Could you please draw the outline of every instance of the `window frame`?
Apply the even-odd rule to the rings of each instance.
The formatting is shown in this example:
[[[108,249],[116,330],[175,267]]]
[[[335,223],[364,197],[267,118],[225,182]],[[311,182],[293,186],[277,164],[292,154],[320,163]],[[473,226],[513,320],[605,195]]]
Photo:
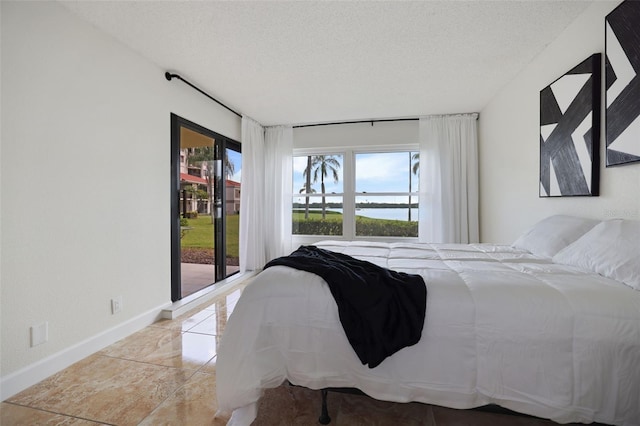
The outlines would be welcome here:
[[[356,197],[370,194],[408,196],[410,192],[400,193],[356,193],[355,168],[355,160],[356,154],[411,152],[419,152],[419,146],[416,142],[412,144],[400,144],[380,145],[331,147],[315,148],[297,148],[293,150],[293,157],[302,157],[318,155],[343,155],[343,194],[328,194],[327,196],[341,195],[343,199],[343,231],[342,236],[308,235],[292,234],[292,245],[311,244],[318,241],[327,239],[353,241],[357,240],[364,241],[409,242],[418,242],[418,237],[357,236],[355,219],[356,213]],[[293,201],[298,194],[294,194],[291,198],[291,208],[293,208]],[[411,196],[419,196],[419,191],[411,192]],[[313,194],[317,196],[322,194]]]

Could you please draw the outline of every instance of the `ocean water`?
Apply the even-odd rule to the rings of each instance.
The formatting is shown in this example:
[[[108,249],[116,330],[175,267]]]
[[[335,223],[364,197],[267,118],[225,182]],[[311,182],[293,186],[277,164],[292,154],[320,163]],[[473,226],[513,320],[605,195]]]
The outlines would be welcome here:
[[[401,220],[408,221],[408,208],[365,208],[361,209],[356,209],[356,216],[362,216],[371,218],[380,219]],[[412,221],[418,221],[418,208],[411,208],[411,217]]]

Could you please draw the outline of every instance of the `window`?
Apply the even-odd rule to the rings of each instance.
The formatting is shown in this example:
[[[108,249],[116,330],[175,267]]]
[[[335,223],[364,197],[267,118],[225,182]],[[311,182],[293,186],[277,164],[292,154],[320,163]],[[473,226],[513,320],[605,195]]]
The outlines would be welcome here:
[[[355,153],[355,236],[367,236],[418,237],[418,175],[419,165],[418,152]]]
[[[341,236],[347,239],[358,237],[418,237],[418,191],[419,153],[408,149],[400,151],[388,151],[384,152],[347,150],[341,153],[311,153],[294,157],[293,168],[293,235]]]
[[[293,224],[292,233],[306,235],[324,235],[339,236],[343,234],[343,154],[327,154],[325,155],[310,155],[293,157],[293,191],[294,195],[293,206]]]

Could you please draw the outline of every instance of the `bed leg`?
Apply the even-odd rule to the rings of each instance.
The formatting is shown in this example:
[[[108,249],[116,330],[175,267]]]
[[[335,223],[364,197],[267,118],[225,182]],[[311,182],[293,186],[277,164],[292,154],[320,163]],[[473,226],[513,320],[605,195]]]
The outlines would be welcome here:
[[[321,391],[322,399],[321,412],[320,416],[318,420],[320,424],[325,425],[329,424],[331,422],[331,418],[329,416],[327,406],[327,400],[328,390],[326,389],[322,389]]]

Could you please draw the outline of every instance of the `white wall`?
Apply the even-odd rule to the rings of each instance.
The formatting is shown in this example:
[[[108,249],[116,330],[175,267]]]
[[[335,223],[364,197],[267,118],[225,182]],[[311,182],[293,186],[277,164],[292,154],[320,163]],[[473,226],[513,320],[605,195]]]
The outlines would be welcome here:
[[[236,140],[240,140],[240,119],[180,82],[165,80],[164,70],[77,18],[56,2],[2,2],[1,7],[2,75],[1,238],[1,357],[2,395],[3,399],[49,370],[59,368],[73,359],[150,321],[170,302],[170,112],[174,113]],[[49,326],[49,342],[30,348],[30,326],[47,321]],[[124,311],[112,316],[109,299],[122,295]],[[33,373],[35,366],[53,365]]]
[[[355,147],[386,147],[396,145],[415,145],[419,144],[418,121],[409,121],[374,122],[373,126],[369,123],[345,124],[338,125],[316,126],[293,128],[293,139],[294,149],[337,148],[348,146]]]
[[[621,2],[596,2],[575,21],[526,68],[518,77],[507,86],[481,111],[479,139],[481,240],[485,242],[513,242],[521,232],[538,220],[552,214],[564,213],[604,219],[613,217],[640,218],[640,163],[615,167],[605,168],[604,103],[604,90],[603,102],[601,146],[600,197],[576,197],[538,198],[539,158],[539,91],[594,53],[605,53],[604,26],[605,16]]]

